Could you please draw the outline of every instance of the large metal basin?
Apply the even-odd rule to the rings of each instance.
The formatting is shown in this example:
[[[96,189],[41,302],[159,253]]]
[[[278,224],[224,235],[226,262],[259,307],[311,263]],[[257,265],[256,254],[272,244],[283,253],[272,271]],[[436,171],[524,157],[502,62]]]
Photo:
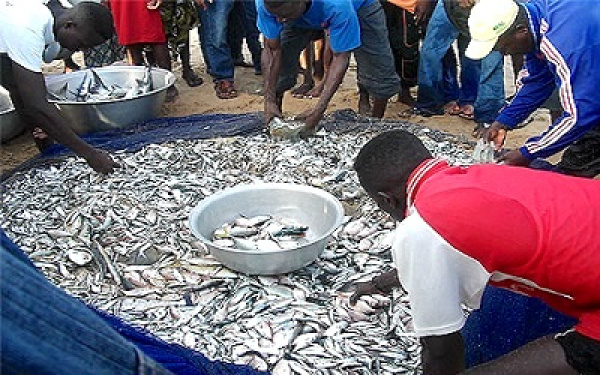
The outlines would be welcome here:
[[[158,117],[165,101],[167,88],[173,85],[176,77],[169,71],[158,68],[152,68],[152,77],[155,89],[149,92],[135,97],[101,101],[90,103],[82,102],[49,100],[49,102],[54,103],[69,120],[69,124],[76,133],[81,134],[125,128],[134,124]],[[135,85],[136,79],[141,80],[144,75],[145,67],[137,66],[109,66],[94,69],[106,85],[118,84],[123,87],[129,87]],[[89,70],[81,70],[64,74],[46,76],[46,85],[49,91],[56,92],[67,83],[69,91],[76,91]]]
[[[227,267],[240,272],[252,275],[270,275],[290,272],[301,268],[313,262],[323,251],[332,232],[342,223],[344,215],[343,207],[335,197],[323,190],[303,185],[289,184],[264,183],[264,184],[242,185],[213,194],[199,203],[192,211],[189,218],[190,228],[200,241],[206,245],[214,257]],[[307,235],[308,243],[292,249],[270,250],[240,250],[216,245],[210,240],[215,229],[224,223],[229,222],[240,216],[240,213],[247,216],[266,215],[279,215],[310,226]]]
[[[21,134],[24,130],[24,126],[19,117],[13,105],[8,91],[4,87],[0,86],[0,142],[3,143]]]

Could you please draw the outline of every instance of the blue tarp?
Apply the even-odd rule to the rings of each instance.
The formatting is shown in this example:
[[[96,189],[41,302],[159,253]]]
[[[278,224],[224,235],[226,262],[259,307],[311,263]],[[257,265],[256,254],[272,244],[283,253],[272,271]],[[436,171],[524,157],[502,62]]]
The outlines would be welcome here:
[[[467,364],[470,366],[494,359],[535,339],[548,334],[562,331],[573,325],[576,321],[553,310],[540,301],[507,291],[489,287],[485,292],[481,309],[471,313],[463,330],[467,353]],[[176,118],[172,117],[155,119],[126,129],[92,134],[82,137],[91,144],[109,151],[119,150],[136,151],[149,144],[184,139],[204,139],[217,137],[240,136],[259,134],[262,130],[263,117],[259,112],[246,114],[218,114],[196,115]],[[125,336],[144,347],[150,348],[156,359],[161,363],[160,353],[162,349],[176,356],[182,356],[192,361],[200,361],[206,374],[231,373],[226,370],[227,364],[220,362],[210,363],[200,354],[182,347],[170,346],[148,335],[142,334],[118,319],[110,316],[104,315],[107,320],[115,325]],[[323,123],[327,130],[349,133],[367,129],[384,130],[392,128],[417,129],[422,126],[401,121],[379,121],[359,116],[351,110],[341,110],[327,117]],[[21,165],[16,171],[52,162],[69,154],[68,150],[59,145],[54,145],[39,156]],[[448,134],[433,130],[428,135],[438,141],[448,139]],[[244,373],[239,368],[233,373]],[[5,174],[2,179],[8,178],[11,174]]]

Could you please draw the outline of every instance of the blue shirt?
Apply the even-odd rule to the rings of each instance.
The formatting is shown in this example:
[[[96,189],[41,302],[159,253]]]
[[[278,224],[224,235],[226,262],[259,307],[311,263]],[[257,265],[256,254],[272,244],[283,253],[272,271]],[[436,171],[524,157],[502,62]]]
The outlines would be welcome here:
[[[560,151],[577,140],[590,129],[600,125],[600,3],[596,0],[531,0],[521,5],[526,7],[536,47],[534,51],[526,55],[524,69],[521,73],[520,88],[512,102],[500,113],[497,120],[512,129],[524,120],[550,96],[554,89],[558,87],[561,104],[564,110],[562,116],[540,135],[530,138],[520,150],[522,154],[530,159],[547,157]]]
[[[360,31],[360,27],[357,14],[357,10],[363,6],[371,4],[376,0],[313,0],[310,4],[308,9],[301,18],[291,22],[294,27],[321,30],[326,28],[329,32],[332,52],[346,52],[358,48],[361,44]],[[255,0],[258,14],[257,24],[259,29],[267,39],[278,39],[282,30],[284,25],[278,22],[275,16],[266,10],[263,0]]]

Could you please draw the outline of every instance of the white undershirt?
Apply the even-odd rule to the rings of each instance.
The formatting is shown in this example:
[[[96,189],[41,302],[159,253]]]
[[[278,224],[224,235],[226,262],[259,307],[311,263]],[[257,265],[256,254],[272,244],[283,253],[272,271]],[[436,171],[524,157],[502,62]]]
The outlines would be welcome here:
[[[466,318],[463,312],[462,304],[472,308],[479,308],[483,292],[490,275],[479,262],[455,249],[427,224],[413,207],[411,214],[398,224],[392,249],[392,255],[403,288],[407,291],[411,307],[415,331],[418,336],[444,335],[460,330],[464,325]]]

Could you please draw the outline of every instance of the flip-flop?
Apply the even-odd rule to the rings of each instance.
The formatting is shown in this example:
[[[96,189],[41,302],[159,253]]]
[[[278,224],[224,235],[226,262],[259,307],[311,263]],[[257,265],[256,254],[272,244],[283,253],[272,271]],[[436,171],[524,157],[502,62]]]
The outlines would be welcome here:
[[[234,86],[232,82],[225,80],[224,81],[220,81],[216,83],[215,84],[215,90],[216,94],[219,99],[232,99],[237,97],[238,95],[237,91]]]
[[[452,101],[444,105],[444,112],[449,115],[460,115],[461,111],[461,107],[454,101]]]
[[[460,108],[460,113],[457,115],[460,117],[469,120],[474,120],[474,109],[473,105],[465,104],[467,105],[461,105]]]

